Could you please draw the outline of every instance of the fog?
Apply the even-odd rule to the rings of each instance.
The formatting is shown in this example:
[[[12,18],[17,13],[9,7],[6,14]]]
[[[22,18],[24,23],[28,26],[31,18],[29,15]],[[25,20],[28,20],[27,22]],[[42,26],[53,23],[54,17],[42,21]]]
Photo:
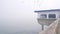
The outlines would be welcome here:
[[[37,22],[37,14],[36,13],[34,13],[35,10],[41,10],[41,9],[55,9],[56,8],[58,9],[59,8],[59,0],[53,0],[53,1],[51,0],[48,1],[48,0],[45,1],[45,0],[0,0],[0,34],[17,34],[17,33],[22,34],[22,33],[25,34],[26,32],[28,32],[27,34],[29,33],[34,32],[35,34],[39,32],[41,30],[41,25]],[[53,1],[55,1],[54,3]],[[22,32],[25,32],[25,33]],[[56,2],[56,1],[58,1]],[[52,3],[51,3],[52,2]],[[36,32],[36,33],[35,33]]]
[[[15,34],[19,33],[20,34],[26,32],[24,33],[28,32],[27,33],[32,31],[35,32],[33,31],[38,32],[40,30],[40,26],[37,22],[35,13],[34,12],[34,8],[33,10],[34,6],[33,7],[34,2],[33,4],[34,1],[30,0],[0,0],[0,34]]]

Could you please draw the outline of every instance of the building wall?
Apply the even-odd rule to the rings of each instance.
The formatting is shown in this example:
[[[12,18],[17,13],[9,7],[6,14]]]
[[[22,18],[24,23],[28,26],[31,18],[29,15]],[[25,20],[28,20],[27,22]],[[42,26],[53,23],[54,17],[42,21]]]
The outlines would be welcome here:
[[[56,18],[59,18],[60,12],[56,11],[55,12],[53,11],[51,12],[39,12],[38,14],[38,18],[40,18],[40,15],[43,14],[49,15],[50,14],[56,14]],[[48,16],[47,17],[48,19]]]

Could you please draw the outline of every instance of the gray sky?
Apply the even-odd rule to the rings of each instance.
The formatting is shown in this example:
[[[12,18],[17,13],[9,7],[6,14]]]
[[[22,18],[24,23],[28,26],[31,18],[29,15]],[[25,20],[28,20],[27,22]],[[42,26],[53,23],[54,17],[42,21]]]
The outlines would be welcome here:
[[[25,31],[28,30],[26,31],[35,30],[39,30],[40,28],[40,26],[37,22],[36,17],[34,11],[33,7],[34,9],[34,1],[30,0],[0,0],[0,32],[19,32],[25,30]]]
[[[39,0],[37,0],[38,2],[37,1],[38,5],[38,8],[36,4],[35,8],[36,7],[35,9],[38,10],[42,10],[45,9],[43,10],[48,9],[60,9],[59,5],[60,7],[60,0],[40,0],[40,3]]]
[[[12,31],[16,32],[14,31],[26,30],[34,30],[32,29],[37,30],[41,29],[40,28],[40,26],[37,22],[36,17],[37,19],[37,14],[33,12],[36,10],[47,9],[51,9],[55,8],[53,9],[58,8],[56,9],[60,8],[59,6],[60,6],[59,4],[60,2],[59,3],[60,0],[0,0],[0,28],[1,26],[0,30],[2,31],[6,31],[6,30],[8,31]],[[17,29],[18,30],[16,30],[16,29]],[[19,29],[20,29],[21,30],[19,30]]]

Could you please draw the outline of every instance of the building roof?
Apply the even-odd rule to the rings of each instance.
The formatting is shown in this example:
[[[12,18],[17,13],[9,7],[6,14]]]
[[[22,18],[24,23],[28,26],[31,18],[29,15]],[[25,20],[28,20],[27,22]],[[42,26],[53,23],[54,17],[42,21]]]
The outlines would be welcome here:
[[[53,9],[49,10],[43,10],[33,11],[36,12],[51,12],[56,11],[60,11],[60,9]]]

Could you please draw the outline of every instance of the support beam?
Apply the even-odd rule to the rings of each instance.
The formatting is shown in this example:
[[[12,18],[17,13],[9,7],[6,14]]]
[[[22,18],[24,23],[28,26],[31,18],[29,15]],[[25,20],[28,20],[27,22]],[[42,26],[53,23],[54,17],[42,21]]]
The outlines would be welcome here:
[[[42,30],[44,30],[44,25],[42,25]]]

